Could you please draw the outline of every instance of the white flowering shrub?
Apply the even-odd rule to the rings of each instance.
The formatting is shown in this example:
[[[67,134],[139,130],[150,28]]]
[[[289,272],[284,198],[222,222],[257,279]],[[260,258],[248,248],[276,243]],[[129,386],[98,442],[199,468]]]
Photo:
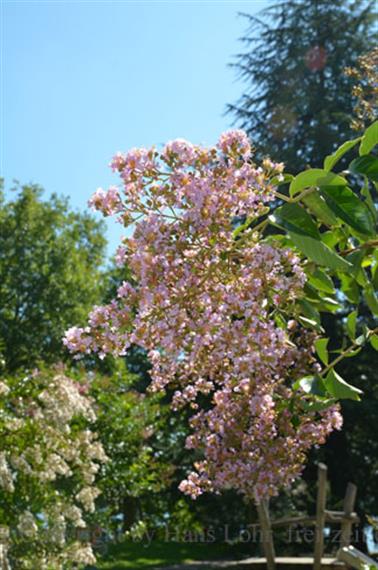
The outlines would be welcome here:
[[[35,372],[23,378],[1,379],[0,385],[0,540],[13,569],[50,570],[71,568],[76,564],[96,562],[91,546],[80,541],[80,529],[86,528],[86,517],[95,511],[95,500],[100,492],[95,485],[96,474],[107,458],[101,444],[90,427],[96,418],[92,401],[86,394],[86,388],[60,373]]]

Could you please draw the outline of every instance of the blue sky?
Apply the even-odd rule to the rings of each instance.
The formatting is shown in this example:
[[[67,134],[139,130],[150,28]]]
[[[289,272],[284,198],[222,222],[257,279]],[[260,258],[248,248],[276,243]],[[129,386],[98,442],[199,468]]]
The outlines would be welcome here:
[[[236,80],[235,72],[226,65],[241,48],[238,38],[245,32],[246,22],[237,12],[255,13],[269,4],[267,0],[233,1],[64,1],[2,0],[2,131],[1,170],[8,188],[14,180],[40,183],[47,192],[69,195],[73,206],[82,209],[87,208],[87,200],[95,189],[117,182],[107,166],[112,154],[132,147],[164,143],[172,138],[183,137],[198,143],[214,143],[222,130],[231,127],[231,117],[223,115],[226,103],[235,101],[242,91],[242,84]],[[109,254],[113,251],[123,230],[113,222],[108,222]]]

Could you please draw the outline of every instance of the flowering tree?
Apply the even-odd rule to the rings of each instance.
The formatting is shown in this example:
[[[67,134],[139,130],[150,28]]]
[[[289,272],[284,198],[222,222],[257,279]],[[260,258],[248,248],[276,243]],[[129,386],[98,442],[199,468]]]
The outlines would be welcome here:
[[[0,381],[0,541],[15,569],[59,569],[72,567],[73,563],[93,563],[95,559],[90,545],[80,541],[77,530],[86,526],[86,516],[94,511],[94,502],[100,491],[94,486],[95,476],[100,467],[107,459],[101,444],[93,432],[87,426],[96,419],[91,400],[82,391],[79,385],[59,372],[51,378],[48,374],[36,372],[27,377]]]
[[[353,311],[346,321],[352,344],[330,361],[326,338],[322,338],[321,312],[338,310],[338,297],[365,289],[366,300],[374,313],[378,305],[371,280],[377,273],[375,217],[367,176],[376,181],[378,160],[369,153],[377,141],[377,125],[371,126],[360,142],[360,156],[351,165],[356,174],[367,179],[359,198],[349,187],[346,176],[330,172],[342,155],[361,140],[349,141],[325,160],[324,169],[307,170],[295,177],[283,174],[283,166],[266,159],[260,167],[253,163],[251,146],[244,131],[224,132],[215,148],[204,148],[179,139],[167,144],[160,154],[156,149],[134,149],[126,154],[117,153],[110,166],[121,175],[123,189],[98,190],[89,203],[105,215],[115,215],[125,226],[134,225],[133,237],[124,238],[116,256],[120,265],[128,264],[134,278],[119,288],[117,298],[105,306],[93,308],[87,328],[69,328],[64,342],[78,357],[94,351],[103,359],[108,353],[123,355],[133,343],[147,350],[151,365],[152,391],[164,391],[168,386],[175,389],[171,405],[177,410],[188,404],[193,410],[187,447],[196,449],[201,456],[192,473],[181,484],[181,490],[195,498],[203,492],[234,488],[257,502],[291,483],[301,472],[307,450],[343,424],[337,402],[339,398],[359,399],[360,391],[344,381],[333,368],[345,356],[359,350],[367,340],[377,345],[376,330],[365,330],[356,338],[357,313]],[[290,184],[289,190],[279,191],[278,186]],[[284,206],[277,206],[277,199],[285,202]],[[334,289],[341,282],[342,292]],[[281,229],[273,234],[271,226]]]

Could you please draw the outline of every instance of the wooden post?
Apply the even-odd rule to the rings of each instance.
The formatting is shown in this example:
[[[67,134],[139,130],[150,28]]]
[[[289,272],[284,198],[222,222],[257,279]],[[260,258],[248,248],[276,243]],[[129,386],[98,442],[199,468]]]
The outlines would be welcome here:
[[[345,515],[349,516],[353,513],[354,509],[357,491],[357,487],[352,483],[348,483],[344,500],[343,505],[343,510]],[[341,525],[341,533],[340,548],[346,547],[350,545],[350,540],[353,522],[350,518],[349,520],[344,520]]]
[[[275,555],[272,532],[271,527],[268,506],[266,499],[260,502],[262,503],[257,504],[257,508],[260,524],[263,548],[264,552],[267,562],[267,570],[275,570]]]
[[[324,550],[324,535],[326,500],[327,466],[321,463],[318,466],[318,490],[317,495],[316,516],[315,539],[314,564],[314,570],[321,570],[321,562]]]

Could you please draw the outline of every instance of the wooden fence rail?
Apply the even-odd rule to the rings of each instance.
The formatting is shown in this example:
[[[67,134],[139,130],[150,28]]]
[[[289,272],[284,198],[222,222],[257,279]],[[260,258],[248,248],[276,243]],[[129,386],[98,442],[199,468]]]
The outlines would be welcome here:
[[[275,570],[276,564],[276,559],[272,529],[278,527],[298,524],[315,526],[315,537],[313,567],[314,570],[321,570],[324,551],[324,533],[326,523],[341,524],[341,537],[340,550],[348,548],[350,544],[352,528],[353,524],[359,522],[359,518],[354,510],[357,491],[357,487],[353,484],[349,483],[346,490],[342,511],[334,511],[326,509],[327,486],[327,467],[322,463],[318,465],[318,484],[316,508],[316,516],[296,516],[286,517],[270,521],[269,508],[268,501],[262,501],[257,507],[259,521],[259,525],[261,529],[261,543],[265,556],[268,570]]]

